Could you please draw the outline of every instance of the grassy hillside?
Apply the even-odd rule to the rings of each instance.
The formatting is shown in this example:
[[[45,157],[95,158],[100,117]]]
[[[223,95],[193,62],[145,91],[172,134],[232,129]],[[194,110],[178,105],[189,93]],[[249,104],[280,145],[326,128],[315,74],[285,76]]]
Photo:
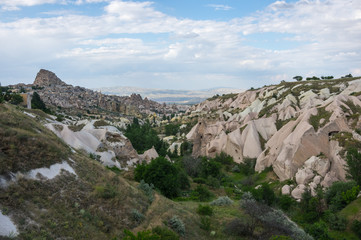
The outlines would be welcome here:
[[[184,238],[189,239],[201,238],[196,215],[155,192],[155,199],[152,203],[142,190],[138,189],[138,183],[127,181],[116,173],[104,167],[98,162],[90,158],[82,152],[73,152],[51,132],[39,123],[47,117],[40,112],[32,111],[33,117],[23,114],[24,110],[10,105],[0,105],[0,133],[1,137],[0,146],[1,151],[0,172],[3,177],[10,173],[22,172],[25,176],[32,169],[50,166],[55,163],[66,162],[76,171],[76,176],[65,171],[53,179],[34,180],[18,175],[15,182],[0,190],[0,209],[4,215],[8,215],[17,226],[19,233],[18,239],[55,239],[60,238],[83,239],[122,239],[124,229],[136,231],[159,225],[166,227],[163,222],[167,222],[172,216],[176,215],[184,221],[187,229]],[[145,216],[141,222],[136,217],[135,211]]]

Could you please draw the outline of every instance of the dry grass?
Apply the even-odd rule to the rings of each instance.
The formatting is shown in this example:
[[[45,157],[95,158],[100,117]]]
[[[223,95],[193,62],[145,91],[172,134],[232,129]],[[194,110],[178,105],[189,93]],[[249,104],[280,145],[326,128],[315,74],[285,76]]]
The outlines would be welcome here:
[[[24,114],[19,110],[12,106],[8,105],[0,105],[0,156],[0,174],[7,174],[10,172],[25,172],[35,168],[44,167],[48,167],[55,163],[61,162],[68,158],[70,151],[69,147],[58,138],[49,130],[45,128],[35,119]]]

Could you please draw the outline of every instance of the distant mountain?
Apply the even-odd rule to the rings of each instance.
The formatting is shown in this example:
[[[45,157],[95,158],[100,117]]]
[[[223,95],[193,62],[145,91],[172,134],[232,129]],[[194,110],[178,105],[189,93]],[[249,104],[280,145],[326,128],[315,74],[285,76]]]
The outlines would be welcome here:
[[[148,97],[147,98],[158,102],[165,103],[187,104],[191,105],[199,103],[215,95],[220,95],[232,93],[239,93],[245,91],[240,89],[226,88],[216,88],[200,90],[178,90],[158,89],[148,88],[126,87],[120,87],[108,87],[96,88],[92,90],[100,91],[104,94],[116,95],[121,96],[128,96],[134,93],[139,94],[144,98]]]

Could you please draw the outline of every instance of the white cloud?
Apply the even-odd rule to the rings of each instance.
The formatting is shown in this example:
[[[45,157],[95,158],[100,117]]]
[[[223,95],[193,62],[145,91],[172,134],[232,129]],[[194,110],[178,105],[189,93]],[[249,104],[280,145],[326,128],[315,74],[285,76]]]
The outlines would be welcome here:
[[[119,71],[143,71],[144,75],[131,75],[133,80],[155,72],[165,81],[170,81],[201,78],[208,74],[214,83],[222,77],[237,85],[248,84],[245,80],[247,76],[259,81],[260,86],[300,74],[327,75],[347,74],[350,70],[356,72],[361,64],[361,31],[361,0],[346,1],[334,0],[301,0],[297,2],[276,1],[264,10],[247,17],[228,21],[180,19],[156,10],[154,4],[148,1],[144,2],[122,1],[108,1],[101,16],[88,16],[75,13],[44,18],[23,18],[10,22],[0,22],[0,38],[2,42],[0,53],[4,60],[0,61],[0,70],[15,68],[20,62],[28,66],[55,63],[65,69],[76,68],[78,72],[90,70],[95,73],[106,70],[126,79]],[[293,44],[280,50],[272,49],[271,45],[254,47],[252,36],[262,40],[263,33],[286,34],[278,44]],[[56,0],[0,1],[1,6],[14,2],[13,7],[25,6],[25,1],[33,4],[50,3]],[[76,3],[81,4],[103,1],[101,0],[83,0]]]
[[[0,0],[0,5],[4,11],[5,10],[8,11],[19,10],[19,7],[24,6],[31,6],[57,2],[57,0]]]
[[[218,11],[218,10],[227,11],[233,9],[233,8],[227,5],[215,4],[209,4],[206,6],[213,8]]]

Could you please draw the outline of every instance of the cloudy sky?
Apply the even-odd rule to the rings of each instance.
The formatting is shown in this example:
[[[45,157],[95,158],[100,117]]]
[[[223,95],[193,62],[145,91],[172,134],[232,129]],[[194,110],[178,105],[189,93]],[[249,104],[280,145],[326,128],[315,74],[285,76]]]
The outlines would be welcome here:
[[[91,88],[117,86],[130,86],[172,89],[202,89],[216,87],[228,87],[245,89],[292,79],[294,75],[311,76],[331,75],[338,77],[351,73],[357,76],[361,75],[361,0],[292,0],[283,1],[261,0],[164,0],[142,1],[108,0],[0,0],[0,81],[2,85],[14,84],[19,82],[32,83],[39,69],[44,68],[54,72],[67,83]]]

